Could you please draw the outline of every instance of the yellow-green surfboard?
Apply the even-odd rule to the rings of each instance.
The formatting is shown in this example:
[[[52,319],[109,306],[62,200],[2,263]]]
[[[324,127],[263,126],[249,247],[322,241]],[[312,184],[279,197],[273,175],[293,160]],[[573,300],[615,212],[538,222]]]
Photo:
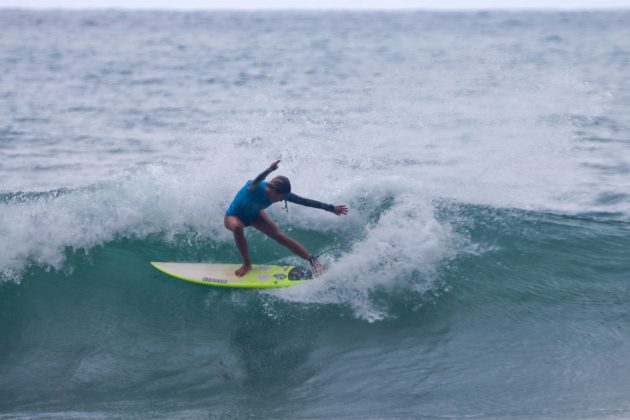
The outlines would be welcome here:
[[[200,284],[221,287],[244,288],[271,288],[290,287],[312,278],[312,272],[304,267],[294,266],[268,265],[253,265],[253,269],[240,278],[233,273],[241,266],[237,264],[215,264],[193,263],[155,262],[151,262],[152,266],[164,273],[178,279]]]

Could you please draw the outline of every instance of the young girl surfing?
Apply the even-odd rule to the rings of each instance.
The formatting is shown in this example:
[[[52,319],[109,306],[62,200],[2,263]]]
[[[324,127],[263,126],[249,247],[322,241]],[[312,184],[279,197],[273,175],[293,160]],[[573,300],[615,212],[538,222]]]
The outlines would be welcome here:
[[[247,244],[244,233],[244,227],[252,226],[264,234],[274,239],[292,252],[308,261],[313,268],[315,275],[319,275],[323,270],[321,265],[300,243],[289,237],[278,228],[264,210],[275,202],[284,200],[306,206],[322,209],[338,215],[347,214],[348,208],[344,205],[332,205],[301,197],[292,193],[289,179],[283,176],[277,176],[267,183],[264,179],[278,167],[279,159],[271,164],[269,168],[261,173],[253,180],[249,180],[238,192],[225,214],[224,222],[227,229],[233,232],[237,247],[243,259],[243,265],[234,273],[240,277],[252,269],[249,257]]]

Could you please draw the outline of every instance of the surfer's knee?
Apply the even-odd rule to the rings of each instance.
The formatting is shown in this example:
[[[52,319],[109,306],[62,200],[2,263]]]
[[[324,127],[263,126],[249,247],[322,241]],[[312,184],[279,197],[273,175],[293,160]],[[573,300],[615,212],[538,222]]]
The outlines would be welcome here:
[[[235,233],[239,233],[243,231],[244,229],[244,225],[241,220],[234,216],[226,216],[224,219],[224,223],[226,228],[231,231]]]

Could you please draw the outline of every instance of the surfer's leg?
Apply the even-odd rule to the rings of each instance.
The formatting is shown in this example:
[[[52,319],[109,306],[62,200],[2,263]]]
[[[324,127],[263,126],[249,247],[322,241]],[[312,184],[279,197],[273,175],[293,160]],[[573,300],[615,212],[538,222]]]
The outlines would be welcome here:
[[[272,238],[295,254],[307,260],[310,256],[308,252],[300,243],[289,237],[281,231],[264,211],[260,211],[258,216],[252,222],[252,226],[266,235]]]
[[[240,277],[252,269],[249,257],[247,244],[244,232],[244,224],[237,216],[225,216],[224,221],[225,227],[229,230],[233,232],[235,241],[238,249],[242,256],[243,260],[243,265],[239,269],[235,271],[235,274]]]
[[[259,216],[252,221],[251,225],[266,235],[272,238],[290,250],[295,254],[309,261],[313,266],[314,272],[316,276],[321,274],[323,272],[323,268],[317,260],[312,258],[310,254],[300,243],[289,237],[279,229],[271,219],[264,211],[260,211]]]

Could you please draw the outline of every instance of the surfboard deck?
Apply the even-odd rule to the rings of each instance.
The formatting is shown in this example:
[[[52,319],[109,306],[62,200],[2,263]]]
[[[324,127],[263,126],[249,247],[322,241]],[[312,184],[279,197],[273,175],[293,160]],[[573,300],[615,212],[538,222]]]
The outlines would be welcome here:
[[[313,278],[311,270],[298,266],[264,265],[253,265],[253,269],[242,277],[238,277],[233,273],[241,266],[237,264],[217,264],[195,263],[155,262],[151,262],[151,265],[163,273],[181,280],[212,286],[239,288],[276,288],[293,286]]]

